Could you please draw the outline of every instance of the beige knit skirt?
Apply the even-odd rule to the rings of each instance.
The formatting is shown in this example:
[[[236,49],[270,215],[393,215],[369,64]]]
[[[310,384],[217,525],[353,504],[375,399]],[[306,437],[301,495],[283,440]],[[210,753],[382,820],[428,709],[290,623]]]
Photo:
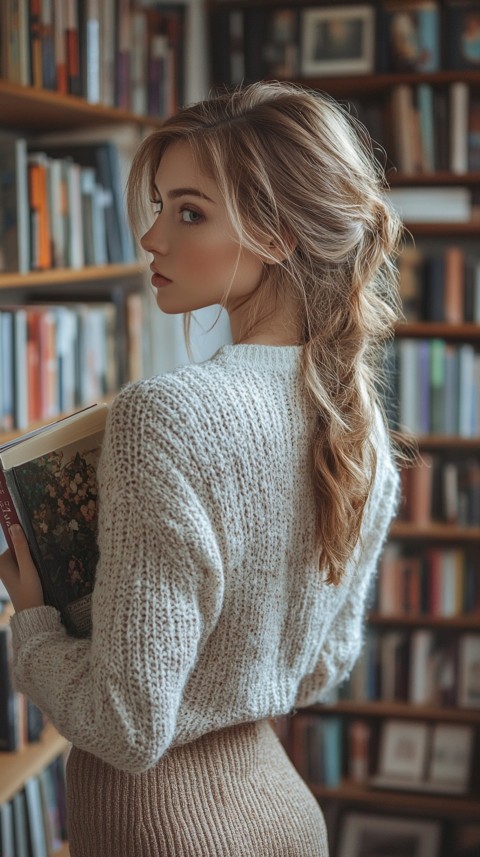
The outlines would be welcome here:
[[[316,800],[291,763],[281,743],[267,720],[232,727],[208,734],[195,741],[168,751],[155,768],[140,774],[128,774],[117,770],[88,753],[72,748],[67,764],[67,800],[71,857],[227,857],[328,857],[327,835],[323,816]]]

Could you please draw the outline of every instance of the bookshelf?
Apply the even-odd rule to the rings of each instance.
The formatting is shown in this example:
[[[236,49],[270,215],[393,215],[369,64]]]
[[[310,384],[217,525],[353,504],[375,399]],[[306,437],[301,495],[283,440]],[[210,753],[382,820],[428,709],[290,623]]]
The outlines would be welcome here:
[[[439,30],[435,68],[393,71],[391,56],[385,55],[387,2],[372,0],[368,3],[288,0],[207,0],[211,49],[211,84],[221,86],[263,79],[285,79],[329,94],[350,107],[387,153],[379,153],[390,187],[421,195],[423,190],[442,189],[447,207],[453,188],[466,190],[472,206],[461,221],[432,222],[427,219],[403,218],[410,235],[406,250],[413,245],[426,256],[442,253],[447,246],[461,247],[465,257],[474,257],[480,272],[479,234],[480,173],[479,160],[480,143],[476,142],[476,161],[466,147],[473,110],[480,101],[480,70],[457,66],[452,45],[458,34],[459,3],[408,3],[409,14],[427,6],[436,9]],[[442,826],[442,845],[437,857],[472,857],[480,850],[480,825],[471,851],[461,849],[458,829],[478,822],[480,783],[475,771],[480,760],[480,701],[465,706],[456,699],[447,704],[410,702],[407,694],[402,698],[383,698],[377,686],[374,696],[347,698],[342,687],[336,700],[299,711],[294,718],[285,718],[282,736],[288,753],[325,811],[332,855],[338,857],[343,818],[356,809],[383,814],[434,820]],[[435,793],[431,790],[374,788],[371,781],[379,762],[382,723],[393,723],[472,730],[471,767],[468,784],[460,795]],[[368,74],[302,74],[302,53],[309,41],[302,36],[302,13],[335,12],[345,7],[372,8],[376,43]],[[397,654],[427,633],[454,648],[480,638],[480,568],[477,563],[469,580],[476,579],[476,601],[454,615],[428,612],[380,611],[376,598],[367,617],[367,634],[398,643]],[[467,525],[461,520],[446,522],[430,515],[423,523],[399,518],[391,527],[388,544],[421,563],[426,555],[478,552],[480,517]],[[467,345],[478,355],[480,340],[480,314],[472,318],[427,320],[420,310],[428,284],[417,270],[415,308],[396,329],[395,344],[409,339],[418,344],[442,340],[451,351]],[[443,462],[479,462],[480,431],[462,432],[429,428],[420,432],[406,424],[396,423],[406,440],[415,436],[421,456],[431,455]],[[408,136],[419,138],[423,154],[411,165],[401,149],[402,134],[394,108],[399,92],[407,95],[418,114],[408,113]],[[348,768],[354,753],[349,731],[351,725],[360,722],[369,732],[369,743],[363,749],[361,781],[353,781]],[[435,137],[434,164],[426,155],[428,131],[419,129],[419,89],[427,90],[436,110],[428,132]],[[452,136],[447,117],[458,117],[456,100],[460,90],[468,94],[468,119],[462,127],[463,138]],[[320,766],[314,754],[323,755],[323,776],[337,781],[319,783],[312,773]],[[410,299],[412,286],[402,279],[402,287]],[[373,658],[367,640],[365,657]],[[461,165],[454,159],[460,150],[463,158]],[[466,280],[457,282],[457,290],[465,286]]]
[[[21,789],[25,780],[36,775],[54,759],[66,751],[69,743],[59,735],[51,725],[47,725],[39,742],[31,743],[17,753],[13,754],[4,752],[0,753],[0,767],[2,774],[0,793],[0,804],[7,802]]]
[[[110,107],[98,104],[92,104],[77,96],[60,94],[55,92],[15,83],[4,79],[0,79],[0,114],[2,118],[2,126],[34,132],[43,132],[46,127],[59,130],[88,127],[106,124],[132,123],[142,126],[147,120],[145,116],[135,114],[117,107]],[[149,115],[147,125],[158,125],[162,119]]]
[[[83,16],[87,6],[80,0],[69,3],[68,15],[75,15],[66,25],[56,13],[50,24],[43,20],[40,42],[43,63],[35,65],[34,22],[17,16],[30,5],[14,1],[0,9],[0,146],[7,140],[25,139],[25,152],[45,150],[42,134],[65,135],[65,145],[92,144],[102,138],[117,149],[120,178],[123,183],[128,160],[143,135],[161,124],[162,120],[183,98],[184,76],[184,44],[186,9],[183,3],[160,10],[141,0],[126,3],[110,0],[89,6],[89,13],[98,15],[97,28],[89,28]],[[52,259],[52,265],[35,265],[27,237],[28,263],[21,266],[4,263],[4,226],[0,212],[0,316],[19,312],[36,305],[68,307],[75,303],[116,307],[116,323],[108,329],[121,365],[114,388],[107,388],[96,397],[109,402],[120,385],[136,378],[132,363],[144,361],[144,373],[150,371],[145,333],[138,321],[139,305],[129,299],[142,299],[147,280],[146,267],[133,251],[130,258],[113,259],[109,251],[102,261],[90,262],[85,252],[83,262]],[[18,752],[0,752],[0,807],[5,807],[23,790],[27,780],[40,777],[47,767],[66,753],[68,746],[51,725],[46,725],[39,740],[23,746]],[[10,414],[8,427],[0,415],[0,444],[52,420],[61,418],[88,403],[82,399],[65,408],[59,400],[57,410],[48,416],[31,418],[30,411],[26,424],[18,424],[16,411]],[[25,161],[24,195],[20,198],[17,185],[16,209],[27,222],[32,190]],[[0,209],[6,206],[2,181],[9,168],[0,156]],[[107,195],[98,208],[109,206],[108,195],[115,197],[115,186],[104,186]],[[68,857],[69,851],[66,841],[55,854]],[[80,78],[74,81],[75,69],[71,62],[76,54]],[[108,251],[108,224],[100,221]],[[51,159],[69,158],[46,149]],[[97,184],[102,184],[97,161],[95,166]],[[66,207],[70,216],[73,197],[68,196]],[[62,175],[62,194],[65,194],[66,173]],[[97,46],[88,40],[97,38],[92,32],[99,33]],[[123,75],[122,69],[131,69],[131,77]],[[0,364],[5,365],[5,352],[1,353]],[[6,403],[0,398],[0,413]],[[63,52],[67,68],[61,66]],[[54,64],[54,76],[47,79]],[[155,42],[155,62],[151,48]],[[130,348],[137,348],[132,359]],[[56,216],[52,207],[51,220]]]

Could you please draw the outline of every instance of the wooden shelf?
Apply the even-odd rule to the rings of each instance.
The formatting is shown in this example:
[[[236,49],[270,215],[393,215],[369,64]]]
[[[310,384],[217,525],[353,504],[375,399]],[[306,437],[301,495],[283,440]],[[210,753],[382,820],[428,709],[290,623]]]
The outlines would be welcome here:
[[[332,788],[308,782],[308,786],[312,792],[321,802],[327,800],[339,800],[343,802],[373,807],[378,810],[380,805],[383,809],[398,810],[419,815],[430,815],[437,818],[466,819],[478,820],[479,806],[479,800],[474,798],[453,796],[442,796],[412,792],[394,791],[382,789],[374,789],[365,785],[361,785],[345,780],[339,788]]]
[[[480,326],[472,323],[453,324],[444,322],[410,322],[398,324],[395,331],[396,336],[403,338],[440,338],[450,340],[461,340],[480,341]]]
[[[480,451],[480,437],[468,438],[459,437],[455,435],[420,435],[410,436],[406,433],[402,438],[398,439],[401,445],[402,439],[407,447],[414,444],[421,450],[436,451],[460,451],[472,453]]]
[[[0,787],[0,804],[7,802],[22,788],[25,781],[30,777],[35,776],[68,748],[68,743],[51,725],[47,725],[40,741],[27,745],[22,751],[10,753],[4,752],[0,753],[1,782]]]
[[[334,704],[310,706],[305,712],[317,712],[324,715],[339,714],[360,717],[399,718],[403,719],[436,721],[467,724],[480,724],[480,709],[474,709],[416,705],[406,702],[377,700],[373,701],[341,700]]]
[[[406,229],[411,232],[414,236],[433,237],[444,237],[448,238],[459,237],[475,237],[480,238],[480,221],[470,221],[468,222],[442,223],[421,223],[407,222],[404,224]]]
[[[297,78],[296,82],[311,88],[328,91],[333,96],[342,96],[348,98],[354,97],[358,95],[377,96],[383,93],[388,93],[393,87],[401,84],[414,85],[421,83],[429,83],[433,85],[444,86],[457,81],[464,81],[474,87],[480,87],[480,75],[479,71],[454,70],[447,70],[431,73],[409,73],[354,75],[323,78]]]
[[[389,539],[420,541],[461,542],[476,542],[480,541],[480,527],[459,527],[452,525],[437,522],[422,526],[406,522],[395,522],[390,529],[389,535]]]
[[[85,99],[70,95],[65,95],[35,87],[27,87],[0,78],[0,113],[2,126],[29,132],[44,132],[47,127],[50,131],[92,126],[104,124],[134,123],[140,125],[159,126],[164,120],[160,117],[140,116],[118,108],[88,103]]]
[[[100,266],[89,266],[78,269],[60,268],[43,271],[33,271],[26,274],[12,273],[0,273],[0,289],[20,289],[58,285],[67,286],[71,284],[78,284],[90,282],[123,279],[138,276],[146,272],[146,266],[140,262],[129,264],[115,264]]]
[[[377,613],[371,613],[368,617],[368,623],[377,626],[415,628],[432,628],[440,630],[465,631],[478,631],[480,627],[480,613],[465,614],[449,617],[426,615],[385,615]]]
[[[387,173],[387,179],[391,187],[400,187],[405,186],[410,187],[433,186],[473,186],[480,185],[480,172],[458,174],[448,171],[440,171],[432,173],[420,173],[410,174],[391,172]]]

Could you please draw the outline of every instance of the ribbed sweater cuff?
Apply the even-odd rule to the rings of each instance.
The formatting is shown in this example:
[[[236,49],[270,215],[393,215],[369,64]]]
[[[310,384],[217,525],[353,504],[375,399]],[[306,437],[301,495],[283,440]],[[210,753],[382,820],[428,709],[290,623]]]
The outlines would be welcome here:
[[[57,631],[63,628],[61,621],[59,612],[54,608],[50,606],[42,606],[33,608],[26,609],[14,614],[10,623],[12,632],[13,644],[20,644],[26,641],[33,635],[43,631]]]

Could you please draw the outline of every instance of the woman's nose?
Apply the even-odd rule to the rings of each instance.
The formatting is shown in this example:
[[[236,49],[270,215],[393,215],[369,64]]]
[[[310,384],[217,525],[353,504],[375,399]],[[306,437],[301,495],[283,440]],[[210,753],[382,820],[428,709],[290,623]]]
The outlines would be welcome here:
[[[159,217],[155,222],[140,239],[140,244],[145,251],[152,253],[158,253],[165,255],[168,251],[168,243],[164,228],[163,230],[159,223]]]

